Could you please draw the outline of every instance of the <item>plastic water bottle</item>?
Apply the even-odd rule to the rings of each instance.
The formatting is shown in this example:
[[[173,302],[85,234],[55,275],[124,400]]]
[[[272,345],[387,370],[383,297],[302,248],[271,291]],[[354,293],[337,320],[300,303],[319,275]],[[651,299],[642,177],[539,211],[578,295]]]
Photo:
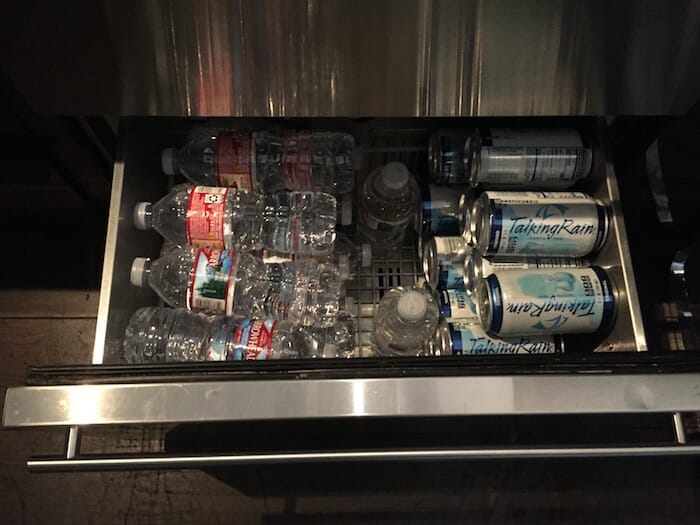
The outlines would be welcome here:
[[[266,277],[266,268],[262,261],[251,254],[215,249],[197,249],[186,247],[181,249],[176,249],[158,259],[136,258],[132,264],[130,278],[133,285],[141,287],[150,286],[169,306],[185,308],[205,313],[215,313],[227,315],[242,315],[265,316],[265,302],[269,287]]]
[[[366,243],[356,243],[355,240],[346,234],[338,233],[336,239],[331,262],[336,265],[341,278],[345,280],[356,277],[362,268],[369,268],[372,263],[372,248],[370,244]]]
[[[355,354],[356,344],[356,336],[355,323],[351,315],[345,312],[340,312],[332,326],[325,328],[312,328],[300,331],[302,339],[301,352],[303,357],[308,358],[347,358],[351,357]]]
[[[311,192],[283,192],[265,196],[233,189],[198,186],[179,187],[156,203],[140,202],[134,209],[133,219],[136,227],[143,230],[153,228],[167,239],[179,245],[246,250],[266,248],[282,252],[310,255],[322,255],[332,252],[336,222],[336,199],[330,194]]]
[[[299,325],[308,326],[328,327],[333,325],[340,310],[340,302],[342,282],[338,272],[334,266],[310,261],[297,261],[288,263],[266,264],[266,278],[268,289],[266,295],[264,309],[266,315],[276,319],[285,319]]]
[[[399,245],[403,240],[406,230],[413,225],[420,191],[417,183],[404,164],[397,162],[392,162],[373,171],[367,178],[364,183],[358,205],[360,222],[360,232],[372,243],[375,248],[393,248]]]
[[[374,321],[374,328],[373,337],[378,355],[387,355],[414,356],[423,354],[426,345],[433,337],[436,330],[439,318],[439,308],[429,293],[425,289],[397,287],[386,293],[378,306]]]
[[[335,194],[348,193],[354,186],[355,145],[353,137],[347,133],[331,132],[297,133],[283,138],[268,132],[255,132],[225,131],[207,128],[204,132],[191,134],[187,143],[179,150],[172,148],[165,149],[161,156],[162,170],[169,175],[181,174],[196,184],[230,187],[262,193],[271,193],[286,190],[315,190]]]
[[[338,313],[341,291],[341,280],[335,268],[330,265],[322,265],[300,262],[265,265],[260,258],[244,252],[203,248],[198,249],[184,248],[152,261],[146,258],[134,258],[131,269],[131,283],[136,286],[150,286],[169,306],[180,307],[199,312],[228,315],[238,315],[286,320],[298,325],[326,327],[333,324]]]
[[[299,357],[302,340],[300,330],[287,321],[265,321],[251,318],[209,317],[182,309],[147,307],[138,310],[133,314],[126,329],[123,344],[124,358],[130,363],[243,360],[292,359]]]

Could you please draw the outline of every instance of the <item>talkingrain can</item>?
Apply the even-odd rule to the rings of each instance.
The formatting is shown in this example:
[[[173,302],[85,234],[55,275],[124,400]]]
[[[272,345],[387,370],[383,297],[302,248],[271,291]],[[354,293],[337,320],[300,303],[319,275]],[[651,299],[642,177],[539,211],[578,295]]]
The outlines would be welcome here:
[[[445,236],[460,235],[463,230],[460,212],[460,197],[466,192],[472,192],[468,185],[450,186],[439,186],[431,183],[422,192],[421,206],[418,211],[418,232],[428,234]]]
[[[475,299],[481,325],[488,333],[502,337],[525,335],[588,333],[608,330],[612,326],[616,311],[617,295],[613,281],[603,269],[594,266],[589,268],[549,269],[504,271],[488,276],[479,283]]]
[[[607,209],[600,201],[582,193],[566,192],[484,192],[474,203],[469,221],[475,248],[484,256],[500,255],[584,257],[602,247],[607,237],[609,222]]]
[[[438,184],[464,184],[469,182],[468,174],[465,169],[464,157],[466,140],[472,132],[470,131],[439,131],[429,138],[428,151],[428,155],[430,174],[432,181]]]
[[[478,322],[478,318],[476,305],[463,289],[441,289],[435,292],[439,306],[441,317],[451,322],[458,321]]]
[[[572,268],[583,267],[587,265],[586,261],[578,258],[552,257],[502,258],[495,258],[489,259],[482,256],[477,250],[472,250],[466,257],[464,261],[463,274],[463,281],[465,289],[471,296],[476,290],[478,283],[484,278],[494,273],[505,270],[519,270],[545,268]]]
[[[541,189],[567,189],[589,175],[591,171],[593,155],[591,149],[585,145],[580,133],[572,129],[523,129],[517,130],[500,128],[481,131],[477,130],[465,141],[464,154],[465,170],[473,187],[479,185],[485,188],[516,189],[536,188]]]
[[[438,281],[443,272],[454,274],[459,271],[460,279],[463,275],[463,261],[465,257],[471,250],[463,237],[459,236],[450,236],[448,237],[434,237],[424,240],[423,245],[422,263],[424,275],[427,283],[433,288],[437,288],[439,285]]]
[[[488,335],[478,323],[470,322],[451,322],[441,319],[436,332],[433,353],[437,355],[502,355],[525,354],[551,354],[564,352],[564,341],[560,335],[544,335],[536,337],[525,336],[513,337],[503,339]]]

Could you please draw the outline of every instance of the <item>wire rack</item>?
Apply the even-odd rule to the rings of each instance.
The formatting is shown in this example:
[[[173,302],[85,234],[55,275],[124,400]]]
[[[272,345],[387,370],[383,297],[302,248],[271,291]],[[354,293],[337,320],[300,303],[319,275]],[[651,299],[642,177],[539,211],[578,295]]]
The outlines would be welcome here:
[[[378,256],[373,257],[373,261],[370,267],[360,268],[357,274],[351,279],[347,281],[345,286],[346,300],[346,312],[354,317],[356,332],[356,357],[368,357],[374,355],[371,340],[373,328],[373,321],[377,306],[386,292],[393,288],[400,286],[406,287],[423,284],[424,280],[420,270],[421,266],[417,255],[415,234],[411,233],[406,243],[399,248]]]

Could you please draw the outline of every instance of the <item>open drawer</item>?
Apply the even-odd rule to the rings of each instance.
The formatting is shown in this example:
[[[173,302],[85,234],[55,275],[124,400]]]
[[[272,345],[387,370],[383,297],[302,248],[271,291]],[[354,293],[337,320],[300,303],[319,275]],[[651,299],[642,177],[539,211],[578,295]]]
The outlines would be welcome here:
[[[356,319],[358,351],[356,359],[128,365],[122,359],[122,339],[128,319],[138,307],[159,304],[154,292],[129,285],[129,269],[134,256],[157,257],[163,241],[157,233],[137,231],[131,221],[135,202],[158,199],[177,181],[162,175],[159,156],[163,148],[181,144],[196,121],[170,118],[123,118],[120,154],[115,168],[97,329],[92,363],[79,367],[52,367],[31,370],[27,386],[8,390],[2,419],[5,426],[57,426],[69,428],[66,457],[29,462],[36,469],[89,468],[155,468],[267,462],[410,459],[560,455],[683,454],[700,452],[685,435],[696,423],[694,413],[700,410],[700,359],[678,352],[648,351],[620,191],[606,147],[604,121],[597,119],[540,119],[517,122],[503,118],[498,124],[564,124],[580,130],[594,149],[593,175],[574,188],[602,200],[610,209],[610,226],[607,242],[591,261],[607,270],[618,286],[618,309],[614,326],[608,332],[567,338],[566,353],[554,355],[387,358],[373,357],[367,347],[375,307],[384,292],[395,286],[414,284],[422,277],[414,237],[394,253],[373,260],[372,266],[346,285],[346,293],[357,300],[350,312]],[[329,448],[320,450],[266,451],[242,454],[231,451],[212,456],[166,454],[144,458],[87,457],[78,451],[80,429],[91,425],[212,423],[272,420],[297,420],[309,423],[368,418],[387,419],[492,417],[519,418],[535,415],[580,418],[611,416],[609,441],[590,443],[569,437],[558,443],[530,441],[526,444],[450,443],[438,448],[430,439],[410,450],[393,447],[387,451],[380,437],[362,450]],[[420,180],[428,177],[427,138],[438,129],[466,129],[499,119],[331,119],[236,119],[235,125],[246,129],[283,128],[345,129],[355,137],[363,159],[358,177],[387,162],[400,159]],[[616,439],[614,415],[654,415],[655,424],[671,429],[658,437],[624,441]]]

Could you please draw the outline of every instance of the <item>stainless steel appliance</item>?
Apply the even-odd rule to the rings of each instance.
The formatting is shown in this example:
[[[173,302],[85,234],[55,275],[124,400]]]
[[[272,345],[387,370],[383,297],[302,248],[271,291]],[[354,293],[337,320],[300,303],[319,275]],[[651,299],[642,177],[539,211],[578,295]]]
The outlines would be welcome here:
[[[697,20],[699,12],[672,6],[660,16],[656,5],[630,3],[624,17],[635,21],[623,35],[609,28],[591,40],[589,24],[603,16],[596,6],[551,1],[530,8],[497,2],[386,2],[359,11],[345,2],[311,3],[206,2],[196,5],[156,2],[146,6],[146,19],[132,18],[135,5],[110,8],[107,15],[122,65],[122,113],[161,115],[124,117],[120,123],[121,146],[115,165],[96,339],[90,366],[32,369],[25,387],[8,389],[3,408],[4,427],[56,426],[67,431],[65,456],[30,460],[29,467],[36,470],[189,467],[289,462],[519,457],[697,454],[700,446],[692,435],[700,408],[700,360],[691,349],[673,349],[656,336],[651,347],[645,334],[657,320],[643,316],[637,255],[658,245],[659,231],[647,234],[648,247],[638,245],[644,232],[627,237],[641,211],[624,205],[643,190],[630,183],[621,190],[612,159],[610,119],[574,115],[629,113],[668,113],[688,109],[700,92],[697,68],[685,68],[700,55],[696,34],[689,25],[673,26],[678,19]],[[577,188],[603,200],[611,209],[609,239],[593,262],[605,268],[618,284],[621,301],[615,326],[608,334],[576,337],[564,355],[462,358],[375,358],[302,362],[128,366],[121,361],[120,343],[127,320],[137,307],[158,304],[152,292],[130,287],[127,272],[133,257],[158,255],[160,237],[133,230],[130,215],[135,202],[159,198],[173,182],[160,173],[160,150],[181,143],[198,116],[237,116],[236,125],[257,130],[271,123],[256,116],[288,117],[283,126],[349,130],[364,151],[361,173],[390,160],[402,160],[421,178],[427,178],[427,138],[438,129],[464,129],[480,124],[567,124],[586,134],[594,149],[593,175]],[[119,457],[81,454],[79,436],[96,425],[300,421],[312,432],[324,425],[372,421],[408,424],[418,418],[467,420],[489,428],[494,416],[515,426],[545,416],[553,427],[575,416],[582,431],[552,439],[544,425],[532,440],[383,442],[380,434],[362,447],[330,442],[325,446],[248,450],[188,451]],[[349,284],[348,293],[357,299],[358,353],[364,354],[374,308],[385,289],[414,282],[421,273],[413,242],[372,265],[372,269]],[[629,418],[643,426],[651,419],[658,432],[619,432],[615,422]],[[654,46],[673,30],[682,51],[670,56]],[[663,74],[640,81],[642,56],[652,56]],[[584,429],[604,424],[609,433],[588,440]],[[131,20],[139,20],[133,34],[122,31]],[[351,29],[363,26],[368,38]],[[506,120],[487,116],[510,115]]]

